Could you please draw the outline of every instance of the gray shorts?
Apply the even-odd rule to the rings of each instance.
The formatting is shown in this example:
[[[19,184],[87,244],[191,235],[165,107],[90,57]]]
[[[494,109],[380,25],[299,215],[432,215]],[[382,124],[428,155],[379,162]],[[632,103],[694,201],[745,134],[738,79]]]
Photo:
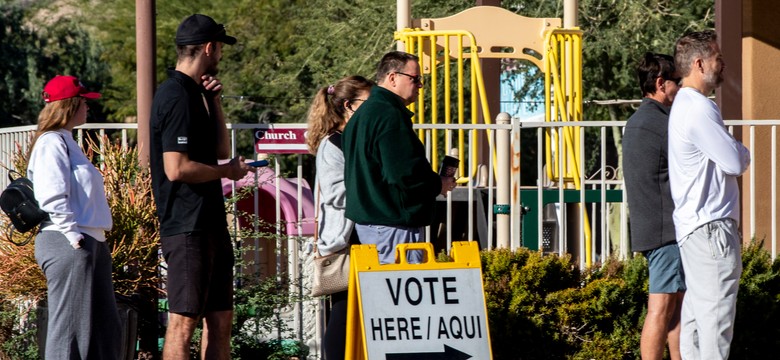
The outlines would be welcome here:
[[[685,281],[685,276],[682,265],[679,248],[676,242],[655,249],[647,251],[643,253],[648,262],[649,278],[649,293],[663,293],[668,294],[680,292],[686,290]]]

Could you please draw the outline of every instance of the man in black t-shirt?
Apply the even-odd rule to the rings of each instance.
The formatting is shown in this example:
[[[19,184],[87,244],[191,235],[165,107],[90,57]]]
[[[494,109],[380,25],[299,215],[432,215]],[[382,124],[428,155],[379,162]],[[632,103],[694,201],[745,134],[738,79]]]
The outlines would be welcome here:
[[[163,255],[168,266],[166,286],[170,312],[162,359],[189,359],[190,340],[198,322],[203,319],[202,353],[206,359],[228,359],[230,355],[230,334],[232,315],[233,250],[227,228],[221,183],[221,178],[240,179],[251,169],[240,156],[220,166],[217,159],[229,158],[230,145],[220,98],[222,84],[216,77],[223,44],[234,44],[236,39],[226,34],[224,26],[205,15],[195,14],[185,19],[178,28],[175,41],[178,55],[176,68],[169,71],[169,78],[159,88],[154,98],[151,113],[150,161],[154,195],[158,212]]]

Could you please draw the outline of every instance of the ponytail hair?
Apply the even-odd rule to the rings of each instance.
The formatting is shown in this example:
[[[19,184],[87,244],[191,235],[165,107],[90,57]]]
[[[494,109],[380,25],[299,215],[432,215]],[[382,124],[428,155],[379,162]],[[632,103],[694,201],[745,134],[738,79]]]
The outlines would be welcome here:
[[[326,137],[337,130],[345,123],[347,107],[357,98],[361,92],[370,90],[374,83],[361,76],[356,75],[344,78],[340,80],[334,85],[322,87],[317,92],[312,103],[307,117],[308,129],[306,142],[307,141],[309,152],[316,155],[320,142]]]

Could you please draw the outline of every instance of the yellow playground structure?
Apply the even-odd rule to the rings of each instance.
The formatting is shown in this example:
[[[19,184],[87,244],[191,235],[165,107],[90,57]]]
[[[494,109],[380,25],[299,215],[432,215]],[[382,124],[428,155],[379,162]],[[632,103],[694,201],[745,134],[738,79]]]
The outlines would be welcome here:
[[[411,27],[395,32],[395,38],[404,44],[405,50],[418,56],[420,60],[421,72],[425,77],[418,101],[409,108],[416,113],[414,121],[419,124],[491,124],[493,117],[489,110],[480,59],[522,59],[534,64],[544,76],[545,122],[577,122],[582,120],[582,32],[577,28],[562,28],[559,18],[528,18],[498,7],[478,6],[449,17],[413,20]],[[557,131],[552,127],[545,127],[545,163],[547,178],[562,187],[579,190],[583,185],[580,180],[583,169],[583,159],[580,148],[579,126],[566,126]],[[442,129],[433,128],[428,135],[431,164],[437,169],[439,156],[456,151],[460,159],[483,158],[484,147],[478,141],[492,141],[489,128],[486,139],[471,134],[472,143],[466,144],[468,130],[446,127]],[[585,243],[584,255],[587,266],[591,265],[592,244],[590,222],[583,208]],[[477,161],[470,161],[471,166],[460,166],[460,184],[477,178]],[[495,158],[495,145],[491,144],[489,157]],[[519,191],[512,189],[512,196],[519,196]],[[421,130],[420,139],[427,135]]]

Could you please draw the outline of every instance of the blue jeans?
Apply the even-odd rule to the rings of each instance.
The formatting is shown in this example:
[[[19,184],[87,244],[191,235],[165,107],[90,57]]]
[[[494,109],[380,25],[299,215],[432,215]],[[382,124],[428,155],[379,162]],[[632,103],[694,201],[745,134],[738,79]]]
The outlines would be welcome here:
[[[376,245],[379,256],[380,264],[390,264],[396,262],[395,255],[395,251],[396,245],[406,243],[416,243],[421,241],[423,236],[423,228],[379,225],[368,225],[356,224],[355,228],[362,244],[372,244]],[[407,263],[420,263],[422,259],[422,251],[407,251]]]

